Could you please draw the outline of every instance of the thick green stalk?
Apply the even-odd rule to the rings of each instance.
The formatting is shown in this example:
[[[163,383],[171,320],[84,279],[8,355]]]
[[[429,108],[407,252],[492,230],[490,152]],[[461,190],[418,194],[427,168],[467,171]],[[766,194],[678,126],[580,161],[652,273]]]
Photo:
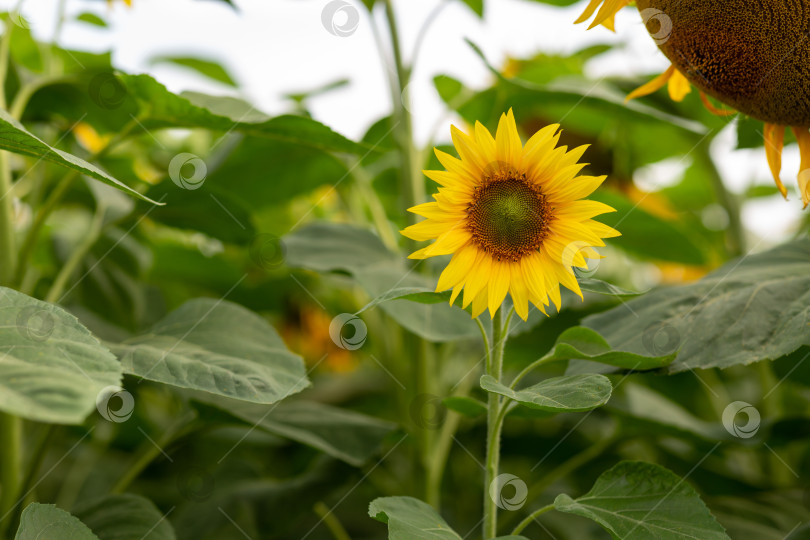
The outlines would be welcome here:
[[[402,160],[400,169],[401,175],[401,186],[406,209],[422,202],[425,198],[424,181],[420,172],[420,154],[415,147],[413,137],[413,128],[408,89],[410,77],[410,69],[405,65],[401,51],[401,47],[392,0],[385,0],[386,17],[390,35],[393,55],[396,71],[396,85],[392,85],[392,99],[397,123],[395,131],[397,142],[401,151]],[[412,223],[416,222],[417,216],[413,214],[408,215]]]
[[[0,150],[0,285],[9,285],[15,272],[16,258],[14,223],[11,171],[7,153]],[[5,22],[6,30],[0,39],[0,108],[5,109],[7,103],[5,89],[5,82],[9,64],[10,30],[12,23],[7,16]]]
[[[20,418],[0,411],[0,446],[2,446],[2,453],[0,453],[0,485],[2,489],[0,493],[0,529],[0,538],[4,537],[12,519],[13,510],[16,505],[21,485],[21,470],[22,422]]]
[[[490,496],[489,490],[492,483],[498,476],[500,457],[500,444],[501,430],[506,409],[507,403],[502,401],[499,395],[490,392],[488,396],[486,458],[484,490],[484,523],[483,536],[484,540],[488,540],[497,536],[497,512],[498,508],[494,498]],[[508,330],[512,312],[504,319],[500,308],[493,318],[492,345],[491,361],[487,373],[498,381],[502,379],[503,358],[505,343],[508,336]]]

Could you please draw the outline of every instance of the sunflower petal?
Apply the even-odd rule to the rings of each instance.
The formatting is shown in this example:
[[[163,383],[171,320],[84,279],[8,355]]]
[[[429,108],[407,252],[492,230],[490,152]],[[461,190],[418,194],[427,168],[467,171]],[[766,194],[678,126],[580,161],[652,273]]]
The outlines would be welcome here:
[[[510,279],[509,263],[502,261],[493,261],[492,277],[488,285],[488,306],[491,316],[494,316],[496,312],[504,300],[509,289]]]
[[[512,263],[508,265],[510,276],[510,281],[509,290],[513,303],[515,311],[525,322],[528,316],[528,290],[522,274],[521,266],[517,263]]]
[[[668,82],[668,92],[670,97],[673,101],[680,102],[685,98],[685,96],[691,92],[691,85],[687,78],[678,70],[675,68]]]
[[[799,146],[801,158],[800,171],[798,177],[799,187],[803,203],[803,208],[806,208],[810,202],[810,131],[806,128],[793,127],[792,130],[796,137]]]
[[[782,166],[782,154],[784,143],[784,137],[785,127],[778,125],[766,123],[764,131],[764,140],[766,155],[771,172],[776,185],[784,198],[787,198],[787,189],[780,179],[780,174]]]
[[[470,264],[474,261],[477,251],[472,245],[467,245],[455,253],[450,262],[440,276],[437,284],[436,291],[438,292],[453,288],[466,278],[469,272]]]
[[[649,82],[631,92],[624,100],[627,101],[652,94],[665,86],[673,75],[675,71],[674,65],[671,65],[666,71]]]
[[[518,162],[521,155],[522,146],[511,107],[506,114],[502,114],[500,119],[495,138],[496,144],[496,156],[497,160],[512,166]]]

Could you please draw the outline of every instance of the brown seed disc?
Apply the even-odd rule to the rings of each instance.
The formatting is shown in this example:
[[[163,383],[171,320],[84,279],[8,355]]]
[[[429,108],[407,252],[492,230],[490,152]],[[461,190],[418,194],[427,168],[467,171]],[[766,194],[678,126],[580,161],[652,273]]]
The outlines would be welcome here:
[[[768,123],[795,126],[810,126],[810,0],[637,0],[637,5],[650,33],[669,60],[699,89],[743,113]]]
[[[475,243],[482,249],[498,260],[517,261],[527,254],[538,249],[547,235],[551,214],[551,209],[539,187],[527,181],[524,174],[504,173],[487,179],[481,187],[477,188],[474,197],[467,210],[467,225]]]

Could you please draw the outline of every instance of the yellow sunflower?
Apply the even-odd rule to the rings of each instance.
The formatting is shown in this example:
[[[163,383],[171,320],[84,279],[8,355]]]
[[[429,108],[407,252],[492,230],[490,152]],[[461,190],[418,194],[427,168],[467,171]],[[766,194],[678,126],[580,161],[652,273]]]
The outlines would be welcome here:
[[[569,150],[558,146],[559,125],[550,125],[537,132],[523,146],[511,110],[501,116],[495,137],[478,121],[470,135],[451,127],[452,139],[460,159],[436,149],[436,155],[446,171],[423,171],[441,186],[431,202],[412,207],[410,211],[427,219],[403,230],[402,234],[416,241],[437,240],[430,245],[411,254],[410,258],[418,259],[449,254],[454,255],[438,280],[437,291],[452,289],[451,305],[464,290],[462,303],[465,308],[471,304],[473,317],[478,317],[486,308],[493,316],[509,292],[517,314],[523,319],[527,318],[529,301],[544,312],[550,298],[559,311],[560,305],[560,283],[582,297],[573,267],[587,268],[587,259],[602,258],[593,247],[604,246],[603,238],[618,236],[619,232],[591,218],[615,210],[600,202],[582,199],[592,193],[607,177],[577,176],[585,164],[578,162],[588,145]]]
[[[630,94],[629,99],[649,94],[668,84],[671,97],[679,102],[690,90],[692,85],[699,88],[702,101],[712,113],[724,115],[738,111],[765,123],[764,138],[767,159],[775,182],[782,195],[787,197],[787,191],[780,177],[785,128],[791,127],[799,146],[801,161],[798,183],[804,207],[810,204],[810,101],[807,91],[810,81],[810,44],[807,39],[807,19],[810,14],[810,0],[762,0],[758,2],[747,0],[636,0],[636,5],[648,30],[658,46],[673,64],[667,71]],[[613,30],[614,17],[620,9],[630,4],[630,0],[592,0],[576,23],[580,23],[594,17],[592,27],[601,24]],[[713,97],[736,110],[722,110],[713,106],[707,96]]]

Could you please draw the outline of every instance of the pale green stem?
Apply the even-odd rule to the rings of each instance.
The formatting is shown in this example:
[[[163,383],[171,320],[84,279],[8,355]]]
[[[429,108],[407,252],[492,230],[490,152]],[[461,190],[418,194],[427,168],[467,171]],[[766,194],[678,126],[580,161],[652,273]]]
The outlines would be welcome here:
[[[331,533],[335,540],[351,540],[351,538],[334,513],[329,509],[327,505],[322,502],[315,503],[314,509],[315,513],[320,516],[323,522]]]
[[[7,153],[0,150],[0,285],[10,285],[14,274],[17,261],[16,257],[13,204],[11,171]],[[10,31],[12,23],[8,17],[5,18],[6,29],[0,40],[0,108],[6,109],[5,83],[9,65]]]
[[[497,536],[497,512],[498,508],[495,499],[490,497],[489,490],[491,484],[498,476],[500,456],[500,440],[502,425],[506,410],[507,404],[503,403],[498,394],[490,392],[488,396],[486,458],[484,490],[484,523],[483,536],[484,540],[488,540]],[[492,359],[487,373],[500,382],[502,375],[504,347],[508,336],[509,325],[514,309],[504,319],[500,308],[493,318],[492,337]]]
[[[514,389],[521,380],[531,372],[535,369],[547,363],[554,361],[553,356],[547,355],[535,361],[531,364],[522,370],[514,379],[510,385],[510,388]]]
[[[190,423],[194,419],[196,415],[193,411],[189,411],[168,428],[156,444],[149,442],[144,444],[142,453],[125,472],[111,490],[111,494],[120,494],[126,491],[129,486],[147,467],[155,459],[164,453],[166,447],[182,435],[186,434],[192,430]]]
[[[99,204],[88,231],[81,243],[75,249],[57,275],[44,300],[51,303],[55,303],[59,301],[69,278],[71,277],[75,270],[98,239],[102,230],[106,213],[104,205]]]
[[[528,516],[513,530],[512,535],[517,535],[525,529],[529,525],[539,516],[555,508],[553,504],[550,504],[546,506],[537,510]]]
[[[2,489],[0,493],[0,517],[5,516],[0,522],[0,538],[3,538],[12,520],[13,509],[17,503],[17,498],[20,492],[21,483],[21,470],[22,422],[20,418],[0,411],[0,446],[2,446],[2,453],[0,453],[0,485]]]
[[[412,119],[409,109],[410,101],[407,89],[410,77],[410,70],[404,63],[401,52],[401,47],[392,0],[385,0],[386,18],[391,39],[393,58],[395,63],[397,84],[393,89],[392,99],[397,122],[396,137],[401,150],[402,159],[401,168],[401,178],[404,201],[407,209],[424,201],[425,196],[424,187],[424,181],[420,173],[419,154],[414,145]],[[413,224],[417,219],[416,214],[409,214],[409,219]]]
[[[35,247],[41,230],[50,214],[54,211],[75,180],[81,175],[78,171],[71,171],[64,176],[50,194],[38,211],[24,239],[19,253],[18,262],[13,282],[18,286],[24,281],[28,261]],[[138,124],[138,120],[134,118],[126,125],[101,149],[86,159],[91,162],[104,156],[118,144],[125,139]]]

